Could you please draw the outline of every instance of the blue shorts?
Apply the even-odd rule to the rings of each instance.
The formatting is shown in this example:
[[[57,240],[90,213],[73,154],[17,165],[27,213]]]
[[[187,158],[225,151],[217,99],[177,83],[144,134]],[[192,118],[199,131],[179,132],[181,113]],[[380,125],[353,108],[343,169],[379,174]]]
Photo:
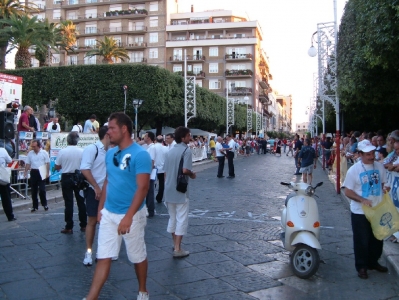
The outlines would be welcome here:
[[[98,213],[98,208],[99,202],[100,201],[95,199],[95,192],[92,187],[88,187],[84,192],[86,207],[87,216],[92,217],[97,217]]]

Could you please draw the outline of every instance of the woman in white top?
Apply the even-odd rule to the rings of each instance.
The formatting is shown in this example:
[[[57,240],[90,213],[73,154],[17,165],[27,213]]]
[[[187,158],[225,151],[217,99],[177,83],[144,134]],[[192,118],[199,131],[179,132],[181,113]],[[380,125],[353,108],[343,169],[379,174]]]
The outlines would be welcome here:
[[[13,210],[11,201],[10,184],[6,184],[8,185],[0,185],[0,189],[1,201],[4,212],[6,214],[8,221],[14,221],[17,219],[14,217]],[[4,148],[0,148],[0,166],[3,167],[7,167],[7,164],[12,162],[12,159]]]

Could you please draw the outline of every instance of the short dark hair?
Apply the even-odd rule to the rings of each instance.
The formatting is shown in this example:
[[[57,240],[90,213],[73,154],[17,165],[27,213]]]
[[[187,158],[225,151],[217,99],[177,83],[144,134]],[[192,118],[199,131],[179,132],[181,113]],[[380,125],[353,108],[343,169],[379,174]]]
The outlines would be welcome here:
[[[41,141],[37,139],[35,139],[31,141],[31,144],[35,142],[36,144],[37,142],[37,145],[40,149],[41,147]]]
[[[181,143],[183,138],[188,134],[190,133],[190,132],[189,128],[182,126],[178,127],[177,127],[174,134],[175,135],[175,139],[176,143]]]
[[[151,131],[147,131],[146,133],[147,135],[151,140],[152,141],[156,140],[155,139],[155,134]]]
[[[166,134],[166,137],[169,137],[174,139],[174,134],[172,133],[168,133],[170,134]]]
[[[76,146],[79,140],[79,137],[78,132],[72,131],[74,132],[70,132],[67,137],[67,141],[68,145]]]
[[[305,142],[308,144],[306,145],[311,145],[311,139],[307,138],[306,137]]]
[[[116,120],[116,122],[119,127],[126,126],[129,134],[131,137],[133,130],[133,123],[130,117],[124,113],[122,112],[115,112],[117,113],[112,113],[109,118],[109,121],[114,120]]]
[[[89,119],[97,119],[96,115],[95,114],[91,114],[93,115],[90,115]]]
[[[108,130],[108,126],[103,126],[101,127],[100,128],[98,134],[100,140],[103,140]]]
[[[163,137],[159,138],[156,139],[158,143],[162,143],[163,141]]]

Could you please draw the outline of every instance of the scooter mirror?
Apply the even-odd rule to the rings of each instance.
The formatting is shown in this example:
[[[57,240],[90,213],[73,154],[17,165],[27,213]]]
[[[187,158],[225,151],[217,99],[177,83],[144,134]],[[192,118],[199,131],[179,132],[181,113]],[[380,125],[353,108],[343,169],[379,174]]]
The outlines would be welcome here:
[[[323,182],[319,182],[315,187],[319,187],[323,185]]]

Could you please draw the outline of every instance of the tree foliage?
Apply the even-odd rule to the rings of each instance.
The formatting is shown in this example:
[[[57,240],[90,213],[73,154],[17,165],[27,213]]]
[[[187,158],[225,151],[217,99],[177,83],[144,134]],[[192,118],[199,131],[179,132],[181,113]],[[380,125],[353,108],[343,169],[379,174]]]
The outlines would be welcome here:
[[[8,70],[7,73],[23,77],[23,104],[32,106],[39,105],[47,105],[49,101],[57,99],[56,111],[67,118],[75,121],[87,119],[90,114],[94,113],[104,122],[111,112],[123,111],[125,98],[124,99],[123,85],[128,85],[127,98],[127,107],[126,111],[134,120],[134,109],[132,103],[132,99],[141,99],[145,101],[138,111],[139,116],[138,120],[141,127],[146,124],[154,128],[167,125],[174,127],[184,125],[184,82],[182,77],[171,73],[165,69],[152,66],[137,64],[117,64],[111,65],[104,64],[100,65],[89,65],[34,68],[30,69]],[[226,99],[197,86],[196,91],[197,117],[189,121],[189,127],[210,130],[225,126],[226,122]],[[236,125],[235,130],[246,130],[246,105],[236,105],[235,114]]]
[[[339,33],[339,40],[337,49],[338,93],[347,129],[370,130],[375,130],[379,129],[392,130],[395,126],[392,122],[399,107],[399,26],[399,0],[349,0],[346,5],[344,14],[342,18]]]
[[[96,40],[97,48],[89,51],[86,53],[86,57],[100,56],[103,57],[102,63],[112,64],[114,62],[113,59],[116,60],[120,59],[124,63],[126,59],[129,60],[129,58],[127,50],[119,46],[117,40],[113,37],[104,36],[104,40]]]

